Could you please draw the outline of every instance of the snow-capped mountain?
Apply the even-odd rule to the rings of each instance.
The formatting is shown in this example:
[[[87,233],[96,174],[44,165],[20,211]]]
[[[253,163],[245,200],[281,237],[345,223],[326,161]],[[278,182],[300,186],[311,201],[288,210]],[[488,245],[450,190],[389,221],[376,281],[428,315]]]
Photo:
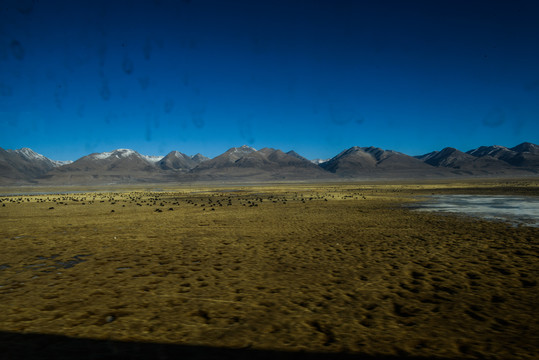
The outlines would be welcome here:
[[[250,153],[258,150],[256,150],[256,149],[247,145],[243,145],[240,147],[235,147],[230,149],[237,153],[239,152],[239,153],[243,152],[246,153]]]
[[[91,170],[104,170],[117,171],[124,170],[151,171],[156,165],[146,157],[131,149],[117,149],[109,152],[93,153],[81,158],[68,165],[63,166],[61,170],[80,170],[85,169],[86,171]]]
[[[118,149],[108,152],[94,153],[80,158],[72,163],[51,170],[46,174],[41,177],[40,182],[46,184],[85,184],[102,183],[106,184],[121,183],[133,183],[151,181],[157,180],[160,176],[159,169],[153,161],[131,149]]]
[[[117,149],[115,150],[110,152],[94,153],[91,154],[86,157],[91,158],[97,160],[102,160],[114,158],[118,159],[122,158],[126,158],[131,156],[133,155],[143,157],[135,151],[130,149]]]
[[[531,143],[523,143],[511,148],[500,146],[483,146],[465,153],[450,147],[423,155],[412,157],[399,152],[372,147],[353,147],[343,151],[329,160],[308,160],[292,150],[285,153],[279,149],[265,148],[257,150],[249,146],[233,147],[211,160],[200,154],[189,156],[175,150],[163,157],[143,155],[132,149],[118,149],[107,152],[89,154],[73,162],[54,161],[28,148],[13,150],[0,149],[0,185],[33,183],[61,185],[72,184],[97,184],[209,180],[254,180],[259,181],[293,179],[307,180],[311,179],[362,178],[412,178],[458,176],[536,176],[539,172],[539,146]]]
[[[6,150],[0,148],[0,183],[13,182],[19,182],[34,181],[35,178],[40,176],[57,167],[64,165],[64,162],[56,161],[50,159],[28,148],[23,148],[15,150],[8,149]]]
[[[63,161],[53,160],[48,158],[43,155],[36,152],[29,148],[20,148],[22,149],[13,150],[7,149],[6,151],[19,156],[28,161],[35,162],[39,162],[49,164],[53,167],[56,167],[72,163],[73,161],[67,160],[69,161]]]
[[[229,161],[233,162],[249,154],[256,152],[257,151],[255,148],[245,145],[240,146],[242,147],[234,147],[230,149],[226,152],[218,157],[222,157],[224,160],[225,158]]]
[[[20,148],[22,149],[12,150],[8,149],[7,151],[19,155],[27,160],[34,161],[34,160],[41,161],[51,161],[51,160],[42,155],[35,152],[29,148]]]
[[[148,162],[154,164],[160,161],[164,156],[143,155],[131,149],[117,149],[110,152],[95,153],[88,155],[90,157],[96,160],[117,159],[127,158],[133,156],[142,158]]]

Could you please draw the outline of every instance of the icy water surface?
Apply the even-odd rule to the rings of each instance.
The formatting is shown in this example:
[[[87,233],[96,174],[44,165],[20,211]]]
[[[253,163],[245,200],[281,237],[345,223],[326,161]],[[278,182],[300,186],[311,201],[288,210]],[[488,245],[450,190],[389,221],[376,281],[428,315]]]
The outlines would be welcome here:
[[[418,211],[431,211],[447,213],[458,213],[485,218],[491,220],[499,220],[508,221],[514,224],[520,224],[537,227],[539,226],[539,197],[514,196],[496,195],[498,196],[475,195],[436,195],[430,196],[428,201],[417,204],[419,207]]]

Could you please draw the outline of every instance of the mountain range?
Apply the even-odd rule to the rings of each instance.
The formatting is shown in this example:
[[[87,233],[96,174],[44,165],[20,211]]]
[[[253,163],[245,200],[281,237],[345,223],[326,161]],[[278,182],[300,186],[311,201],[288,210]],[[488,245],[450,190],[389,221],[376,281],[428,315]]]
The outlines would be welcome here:
[[[432,178],[474,176],[489,176],[514,177],[539,175],[539,146],[531,143],[523,143],[511,148],[496,145],[484,146],[464,152],[450,147],[419,156],[410,156],[400,152],[372,147],[352,147],[327,160],[309,160],[294,151],[284,152],[278,149],[266,148],[258,150],[248,146],[234,147],[211,159],[199,154],[190,156],[174,150],[163,157],[142,155],[131,149],[119,149],[109,152],[89,154],[73,162],[54,161],[27,148],[15,150],[0,149],[0,185],[79,185],[168,182],[217,181],[260,181],[305,180],[369,179],[412,178]]]

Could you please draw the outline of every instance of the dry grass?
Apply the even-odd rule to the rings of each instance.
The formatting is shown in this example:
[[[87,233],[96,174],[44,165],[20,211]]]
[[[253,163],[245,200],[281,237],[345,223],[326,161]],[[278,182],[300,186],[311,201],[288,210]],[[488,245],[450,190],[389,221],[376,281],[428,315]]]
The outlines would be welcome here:
[[[503,183],[391,184],[306,184],[242,187],[169,188],[155,193],[144,189],[112,192],[3,197],[0,210],[0,331],[41,333],[107,339],[269,349],[474,358],[533,359],[539,354],[539,325],[537,319],[539,229],[411,211],[401,206],[413,200],[415,195],[445,192],[538,194],[537,181]]]

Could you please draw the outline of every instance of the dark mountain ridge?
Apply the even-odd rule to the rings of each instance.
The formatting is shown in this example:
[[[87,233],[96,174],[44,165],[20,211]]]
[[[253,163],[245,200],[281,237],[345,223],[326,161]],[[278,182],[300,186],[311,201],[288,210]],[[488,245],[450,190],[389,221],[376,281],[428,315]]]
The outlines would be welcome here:
[[[191,170],[191,173],[203,178],[222,179],[250,178],[260,180],[297,179],[310,179],[329,178],[333,176],[327,173],[322,169],[308,160],[296,154],[285,153],[280,150],[269,148],[264,148],[258,151],[248,146],[243,146],[239,148],[231,148],[221,155],[200,164]]]
[[[539,166],[539,146],[528,142],[524,142],[512,148],[507,148],[499,145],[489,146],[484,146],[468,151],[467,153],[476,157],[481,157],[488,156],[505,162],[510,165],[520,167],[535,167]]]
[[[439,151],[433,152],[420,157],[421,160],[430,165],[437,167],[443,167],[452,169],[471,170],[478,170],[491,167],[492,168],[496,167],[507,168],[504,164],[499,163],[496,159],[488,155],[480,157],[474,157],[474,156],[460,151],[454,148],[448,147]]]
[[[416,157],[426,163],[439,168],[455,169],[451,171],[453,174],[470,175],[498,175],[502,176],[507,175],[525,175],[526,173],[537,174],[539,170],[539,155],[537,151],[538,146],[530,143],[523,143],[512,148],[509,148],[497,145],[489,146],[482,146],[478,148],[470,150],[465,153],[453,148],[445,148],[440,151],[436,151]]]
[[[399,175],[409,177],[431,170],[432,167],[420,160],[402,153],[391,150],[385,150],[374,147],[359,147],[355,146],[342,152],[325,163],[320,164],[321,167],[328,171],[344,177],[358,177],[363,175],[374,176],[384,173],[386,175]]]
[[[200,154],[197,154],[193,156],[190,156],[177,151],[172,151],[164,157],[158,162],[158,166],[164,170],[171,170],[171,169],[187,171],[195,167],[199,164],[204,161],[208,160],[210,159]]]

